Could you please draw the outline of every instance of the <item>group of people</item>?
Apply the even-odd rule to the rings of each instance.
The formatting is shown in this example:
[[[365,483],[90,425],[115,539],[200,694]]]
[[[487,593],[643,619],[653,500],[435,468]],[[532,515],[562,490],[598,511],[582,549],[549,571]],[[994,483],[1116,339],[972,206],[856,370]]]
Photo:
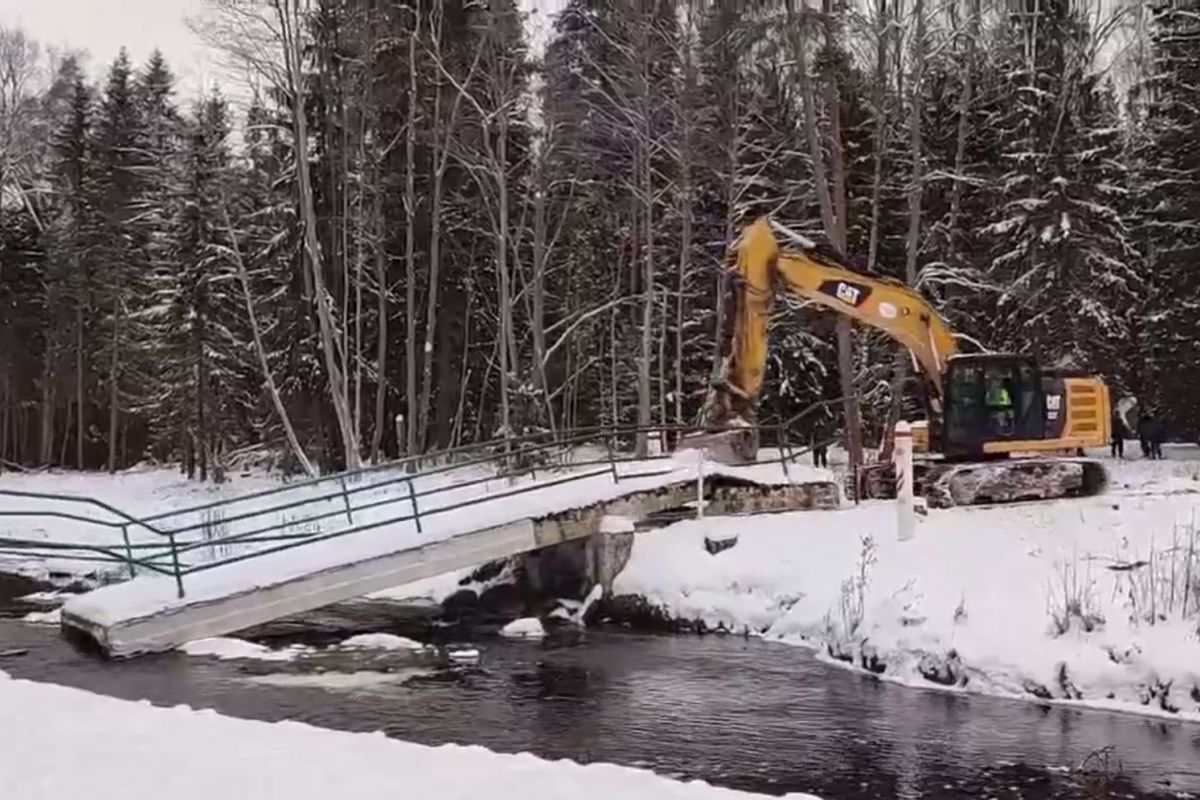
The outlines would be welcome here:
[[[1166,437],[1166,424],[1164,420],[1148,411],[1142,411],[1139,417],[1136,430],[1143,458],[1157,460],[1164,458],[1162,447]],[[1112,413],[1111,426],[1111,451],[1113,457],[1124,458],[1124,443],[1130,432],[1129,428],[1120,412],[1114,409]]]

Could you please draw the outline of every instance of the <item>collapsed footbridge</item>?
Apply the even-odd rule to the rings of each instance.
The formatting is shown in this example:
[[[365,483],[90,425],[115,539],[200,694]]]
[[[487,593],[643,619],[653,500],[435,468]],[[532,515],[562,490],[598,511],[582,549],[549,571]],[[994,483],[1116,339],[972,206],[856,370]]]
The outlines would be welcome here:
[[[61,609],[65,632],[92,640],[107,655],[123,657],[170,649],[195,639],[223,635],[429,577],[527,553],[572,540],[605,537],[662,512],[703,505],[711,515],[836,507],[840,497],[833,474],[795,463],[799,452],[786,447],[765,452],[761,463],[734,467],[717,464],[694,451],[643,458],[621,455],[611,442],[606,446],[566,450],[556,444],[557,463],[546,464],[549,446],[522,448],[418,470],[411,464],[396,464],[289,484],[236,498],[140,518],[86,498],[1,492],[6,506],[27,503],[25,515],[99,526],[121,536],[119,541],[68,544],[0,537],[0,552],[64,556],[63,548],[77,548],[95,559],[121,562],[126,579],[71,598]],[[5,508],[0,518],[18,516],[24,512]]]

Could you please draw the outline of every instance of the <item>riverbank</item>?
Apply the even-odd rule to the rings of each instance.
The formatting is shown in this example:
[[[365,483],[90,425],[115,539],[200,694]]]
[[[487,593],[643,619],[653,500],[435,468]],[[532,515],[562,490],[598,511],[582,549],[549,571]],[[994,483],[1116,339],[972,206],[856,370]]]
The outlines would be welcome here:
[[[758,796],[702,783],[674,781],[643,770],[605,764],[581,765],[566,761],[547,761],[528,754],[501,755],[476,747],[427,747],[372,734],[345,733],[292,722],[269,723],[234,719],[181,706],[164,708],[103,697],[80,690],[13,679],[0,671],[0,767],[5,795],[24,800],[60,800],[65,797],[87,797],[96,800],[205,800],[216,797],[284,797],[295,800],[394,798],[401,794],[445,800],[475,800],[483,793],[498,800],[548,800],[625,797],[670,800],[748,800]],[[788,794],[789,800],[812,800],[812,795]]]
[[[617,577],[608,611],[621,618],[692,630],[723,630],[812,647],[826,658],[903,683],[1004,696],[1070,702],[1200,721],[1200,464],[1194,461],[1112,462],[1113,487],[1104,497],[1057,502],[934,511],[920,519],[916,540],[898,543],[894,506],[889,503],[771,516],[693,520],[637,535],[628,567]],[[737,546],[710,556],[704,541],[737,537]]]

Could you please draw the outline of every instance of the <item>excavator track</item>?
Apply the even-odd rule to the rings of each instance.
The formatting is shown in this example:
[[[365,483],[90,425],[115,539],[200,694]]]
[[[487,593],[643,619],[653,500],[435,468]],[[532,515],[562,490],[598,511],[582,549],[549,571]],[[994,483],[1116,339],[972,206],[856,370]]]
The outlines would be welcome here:
[[[1095,459],[1064,457],[1029,457],[977,462],[918,462],[914,464],[915,494],[924,497],[931,508],[948,508],[958,506],[987,505],[1096,496],[1107,490],[1109,479],[1103,463]],[[895,472],[890,464],[870,471],[864,482],[864,496],[872,498],[895,498]]]

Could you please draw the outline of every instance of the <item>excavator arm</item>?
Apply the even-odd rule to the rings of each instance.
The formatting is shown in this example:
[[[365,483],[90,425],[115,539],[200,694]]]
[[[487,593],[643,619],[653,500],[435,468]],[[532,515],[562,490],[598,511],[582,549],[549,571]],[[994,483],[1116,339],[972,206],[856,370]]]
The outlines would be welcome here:
[[[745,228],[736,246],[736,308],[733,319],[732,342],[721,378],[715,383],[705,410],[705,422],[709,427],[728,426],[732,421],[752,419],[754,401],[761,389],[768,351],[768,325],[772,305],[777,292],[808,300],[883,332],[904,345],[927,380],[936,401],[943,395],[942,376],[946,360],[956,353],[956,344],[946,323],[923,297],[903,283],[856,272],[808,248],[781,249],[767,218],[761,218]]]

